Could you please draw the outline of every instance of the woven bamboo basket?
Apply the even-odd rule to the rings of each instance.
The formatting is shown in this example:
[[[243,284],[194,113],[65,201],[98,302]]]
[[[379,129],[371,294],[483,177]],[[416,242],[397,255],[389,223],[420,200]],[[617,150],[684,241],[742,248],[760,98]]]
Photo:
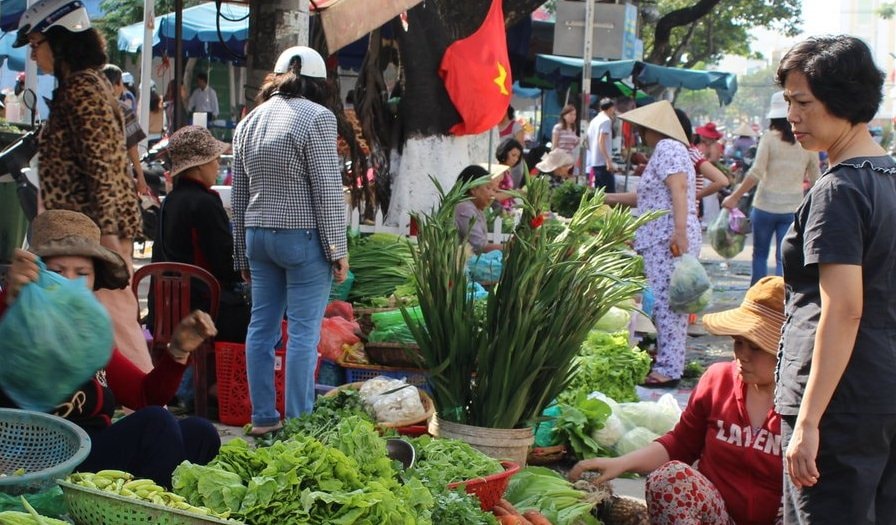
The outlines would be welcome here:
[[[425,412],[424,417],[394,422],[378,422],[376,426],[384,428],[397,428],[413,426],[428,421],[431,416],[435,413],[435,406],[430,396],[423,390],[417,389]],[[346,390],[359,390],[363,382],[356,382],[339,386],[323,395],[326,397],[336,396],[339,391]]]

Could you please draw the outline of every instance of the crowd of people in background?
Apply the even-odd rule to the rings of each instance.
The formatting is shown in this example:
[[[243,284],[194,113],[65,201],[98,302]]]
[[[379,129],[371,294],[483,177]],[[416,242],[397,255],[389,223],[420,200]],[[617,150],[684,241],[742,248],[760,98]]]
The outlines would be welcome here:
[[[578,179],[605,192],[605,203],[661,216],[636,232],[633,247],[641,257],[653,297],[658,350],[644,387],[675,387],[683,374],[688,316],[670,308],[669,289],[676,258],[700,253],[702,204],[715,197],[725,209],[748,208],[754,234],[751,285],[740,308],[703,317],[709,332],[734,338],[734,362],[715,365],[700,380],[676,429],[640,450],[619,457],[589,460],[574,466],[571,476],[596,468],[604,481],[628,471],[648,472],[648,504],[654,523],[891,523],[896,521],[896,399],[896,360],[891,342],[895,231],[896,165],[867,128],[881,103],[883,79],[866,44],[851,36],[810,38],[787,51],[778,67],[765,133],[744,122],[733,130],[726,146],[724,129],[711,120],[693,129],[688,115],[663,100],[632,108],[632,100],[600,98],[583,133],[576,107],[564,105],[551,132],[552,150],[527,163],[525,133],[511,106],[493,132],[500,138],[492,162],[462,169],[456,182],[469,185],[468,199],[456,208],[457,241],[469,243],[476,254],[504,248],[488,242],[486,214],[511,211],[529,176],[548,177],[553,188]],[[149,133],[136,124],[134,112],[138,98],[132,76],[106,61],[105,43],[81,3],[45,0],[25,10],[14,46],[28,46],[37,67],[58,83],[39,137],[41,212],[34,221],[30,251],[17,250],[0,301],[0,319],[14,306],[23,288],[47,270],[82,283],[108,311],[115,348],[109,362],[53,411],[87,429],[94,444],[86,468],[127,470],[169,486],[171,470],[183,459],[204,464],[216,455],[221,442],[209,422],[200,418],[175,419],[164,407],[181,390],[193,353],[209,338],[245,343],[253,436],[281,429],[283,420],[312,410],[320,323],[333,284],[347,278],[348,266],[342,173],[337,150],[337,121],[323,56],[305,46],[290,47],[279,56],[259,93],[256,107],[237,124],[233,142],[232,222],[212,187],[219,174],[219,157],[230,149],[201,126],[185,126],[170,137],[172,190],[163,204],[153,261],[185,262],[208,269],[222,286],[217,320],[206,314],[210,298],[196,292],[192,312],[180,322],[166,351],[151,360],[131,289],[133,240],[142,230],[138,194],[147,192],[135,145],[187,116],[173,114],[174,106],[215,119],[221,111],[205,72],[196,73],[194,92],[170,82],[163,97],[151,89]],[[629,147],[636,136],[649,156],[632,156],[639,178],[635,191],[617,191],[614,137],[624,135]],[[285,412],[280,414],[275,404],[274,353],[285,317],[287,325]],[[725,432],[765,440],[765,447],[743,445],[741,438],[720,439]],[[774,276],[766,276],[773,237],[776,245]],[[727,158],[747,166],[738,177],[724,164]],[[133,412],[113,423],[113,409],[120,404]],[[0,387],[0,407],[17,405]],[[832,166],[821,173],[821,151]],[[245,286],[251,288],[251,307],[245,300]],[[746,470],[754,483],[741,483]]]

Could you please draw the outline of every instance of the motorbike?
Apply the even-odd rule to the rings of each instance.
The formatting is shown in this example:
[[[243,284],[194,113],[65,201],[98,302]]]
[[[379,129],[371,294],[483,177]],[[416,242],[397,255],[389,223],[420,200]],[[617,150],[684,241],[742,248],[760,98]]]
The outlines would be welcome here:
[[[168,137],[163,137],[150,146],[149,150],[142,156],[140,160],[146,182],[152,191],[157,196],[163,196],[167,194],[167,185],[168,173],[170,165],[170,160],[167,153]]]

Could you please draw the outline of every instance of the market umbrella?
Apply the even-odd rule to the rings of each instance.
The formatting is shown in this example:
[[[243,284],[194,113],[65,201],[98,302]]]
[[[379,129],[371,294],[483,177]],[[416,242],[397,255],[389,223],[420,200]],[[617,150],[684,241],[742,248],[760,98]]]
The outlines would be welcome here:
[[[245,49],[248,36],[249,16],[249,6],[233,3],[221,3],[220,17],[215,2],[209,2],[183,10],[183,52],[185,57],[207,58],[242,65],[245,60]],[[175,12],[155,17],[153,32],[153,56],[175,56]],[[140,52],[143,44],[144,24],[141,22],[118,29],[118,49],[130,53]]]
[[[27,6],[27,0],[0,0],[0,29],[4,32],[14,32],[18,27],[18,23]],[[90,19],[92,20],[103,17],[103,12],[100,6],[101,0],[82,0],[87,8]]]

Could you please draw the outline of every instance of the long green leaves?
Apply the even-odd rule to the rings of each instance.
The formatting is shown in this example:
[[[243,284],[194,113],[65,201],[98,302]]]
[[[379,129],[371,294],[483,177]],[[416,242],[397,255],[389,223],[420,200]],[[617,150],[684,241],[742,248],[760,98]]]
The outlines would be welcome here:
[[[634,217],[626,210],[611,210],[603,204],[603,192],[584,198],[577,212],[559,234],[542,227],[543,214],[548,208],[548,184],[543,178],[528,179],[521,221],[505,250],[503,273],[499,282],[488,295],[485,327],[476,327],[472,303],[463,269],[464,259],[454,222],[454,208],[465,196],[468,186],[456,187],[442,195],[441,207],[428,215],[418,215],[419,235],[415,269],[418,296],[425,323],[414,332],[429,370],[439,416],[451,421],[492,428],[514,428],[537,418],[546,405],[564,389],[575,373],[575,357],[590,328],[610,307],[629,298],[643,287],[642,260],[626,247],[638,227],[656,218],[656,214]]]

